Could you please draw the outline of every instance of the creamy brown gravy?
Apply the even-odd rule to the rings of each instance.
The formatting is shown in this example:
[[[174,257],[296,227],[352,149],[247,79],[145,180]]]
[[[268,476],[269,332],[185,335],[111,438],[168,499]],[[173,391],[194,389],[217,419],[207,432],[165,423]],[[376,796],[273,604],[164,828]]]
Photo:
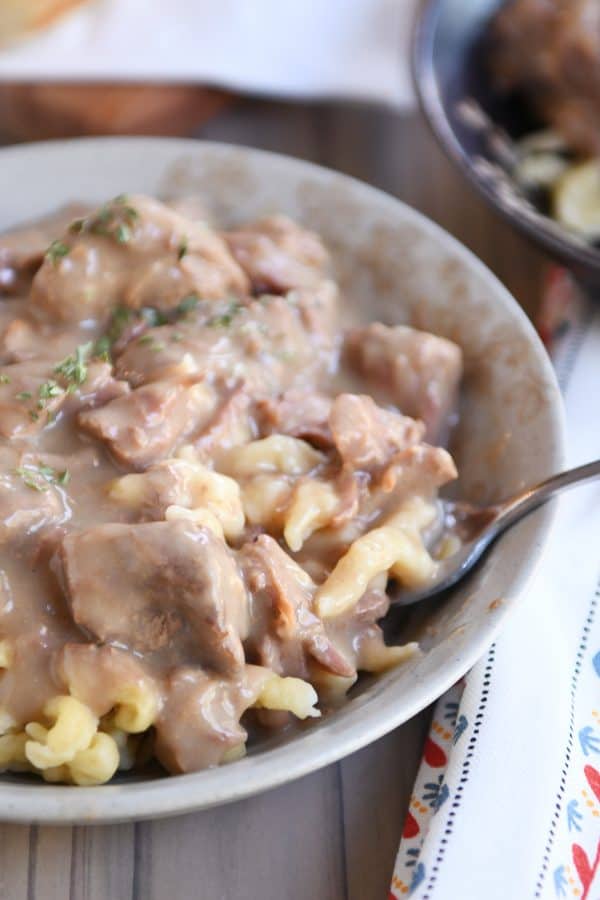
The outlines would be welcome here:
[[[448,341],[408,329],[371,326],[343,335],[336,288],[327,278],[327,254],[317,237],[279,216],[224,235],[146,197],[119,198],[71,227],[36,228],[36,237],[12,235],[0,252],[7,295],[0,305],[0,638],[9,640],[13,661],[0,677],[0,711],[10,714],[18,731],[31,721],[45,722],[45,702],[79,684],[79,692],[99,716],[108,712],[119,680],[152,684],[158,698],[156,754],[170,771],[187,771],[219,763],[246,735],[239,718],[254,701],[267,669],[313,682],[325,706],[351,685],[358,669],[377,670],[395,663],[376,623],[387,612],[386,573],[376,578],[352,610],[325,623],[314,612],[315,591],[356,538],[382,521],[410,496],[434,500],[438,487],[455,475],[446,451],[421,443],[441,433],[453,404],[461,371],[460,351]],[[159,468],[185,445],[205,467],[230,474],[230,449],[270,435],[297,437],[313,448],[315,463],[297,473],[285,458],[280,469],[234,475],[244,491],[252,484],[265,521],[250,521],[225,544],[208,529],[187,520],[166,521],[168,507],[194,505],[169,467]],[[332,488],[335,510],[293,553],[282,536],[287,509],[300,483],[312,480]],[[115,478],[134,472],[155,472],[143,504],[114,499],[108,488]],[[7,293],[34,274],[29,291],[16,299]],[[255,719],[281,725],[281,714],[264,711]],[[405,419],[400,412],[425,420],[425,426]]]

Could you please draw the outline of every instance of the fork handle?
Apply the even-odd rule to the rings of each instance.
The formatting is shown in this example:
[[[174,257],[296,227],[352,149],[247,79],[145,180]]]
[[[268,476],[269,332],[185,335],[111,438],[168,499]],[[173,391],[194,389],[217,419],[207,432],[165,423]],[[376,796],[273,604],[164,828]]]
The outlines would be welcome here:
[[[532,487],[527,489],[511,498],[498,506],[499,514],[495,523],[496,527],[493,531],[497,534],[546,502],[559,492],[584,482],[600,478],[600,459],[553,476]]]

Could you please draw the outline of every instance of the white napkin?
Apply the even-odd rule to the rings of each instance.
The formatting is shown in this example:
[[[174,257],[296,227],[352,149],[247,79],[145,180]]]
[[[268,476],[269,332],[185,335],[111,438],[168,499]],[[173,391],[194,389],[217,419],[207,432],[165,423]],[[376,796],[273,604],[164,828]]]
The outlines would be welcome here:
[[[415,0],[217,0],[94,0],[43,32],[0,52],[0,80],[96,80],[186,82],[210,84],[242,91],[295,98],[340,97],[382,102],[400,107],[413,102],[407,52]]]
[[[600,482],[572,490],[560,500],[559,516],[538,579],[487,656],[437,704],[396,863],[390,899],[408,895],[419,900],[533,900],[537,898],[600,899],[600,575]],[[571,326],[554,356],[566,403],[570,466],[600,458],[600,307],[583,306],[574,295],[564,297],[564,284],[555,281],[550,306],[557,309],[556,290],[570,304]]]

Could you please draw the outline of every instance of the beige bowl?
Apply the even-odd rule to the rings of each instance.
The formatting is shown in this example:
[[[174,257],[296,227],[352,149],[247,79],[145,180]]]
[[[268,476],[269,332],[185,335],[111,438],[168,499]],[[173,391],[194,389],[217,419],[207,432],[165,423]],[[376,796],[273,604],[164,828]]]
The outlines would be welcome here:
[[[330,246],[349,307],[362,318],[414,324],[455,340],[463,347],[466,363],[462,418],[453,449],[461,472],[460,495],[478,503],[498,499],[561,468],[563,457],[563,420],[560,394],[549,360],[529,321],[508,292],[471,253],[431,222],[393,198],[346,177],[293,159],[243,148],[184,140],[135,138],[131,139],[97,139],[22,146],[0,151],[0,229],[44,213],[68,200],[100,201],[122,192],[146,192],[161,196],[200,191],[219,222],[232,223],[272,211],[283,211],[320,232]],[[423,656],[377,679],[364,680],[343,709],[298,733],[255,747],[247,758],[220,768],[190,775],[156,778],[130,777],[102,787],[82,788],[51,786],[14,776],[0,777],[0,818],[13,821],[102,822],[182,813],[238,799],[296,778],[351,753],[410,718],[437,698],[480,658],[530,583],[554,514],[548,506],[529,517],[501,539],[482,565],[446,601],[418,609],[412,620],[400,626],[399,634],[417,633],[426,651]]]

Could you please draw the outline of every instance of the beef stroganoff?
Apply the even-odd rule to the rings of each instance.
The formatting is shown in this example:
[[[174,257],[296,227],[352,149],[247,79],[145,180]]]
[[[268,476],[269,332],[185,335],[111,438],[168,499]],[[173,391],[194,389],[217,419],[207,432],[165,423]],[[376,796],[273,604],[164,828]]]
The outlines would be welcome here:
[[[146,196],[117,196],[97,210],[67,208],[25,230],[0,238],[0,530],[0,769],[37,772],[47,781],[92,785],[154,757],[171,773],[190,772],[232,761],[244,753],[248,737],[287,727],[293,720],[314,718],[341,702],[361,672],[382,672],[419,653],[417,645],[386,646],[378,623],[388,610],[390,584],[412,588],[433,577],[436,566],[429,539],[439,526],[438,490],[458,474],[442,443],[454,411],[462,368],[461,349],[446,339],[399,325],[344,326],[343,299],[329,273],[328,254],[318,236],[277,214],[223,233],[195,216],[193,203],[164,204]]]

